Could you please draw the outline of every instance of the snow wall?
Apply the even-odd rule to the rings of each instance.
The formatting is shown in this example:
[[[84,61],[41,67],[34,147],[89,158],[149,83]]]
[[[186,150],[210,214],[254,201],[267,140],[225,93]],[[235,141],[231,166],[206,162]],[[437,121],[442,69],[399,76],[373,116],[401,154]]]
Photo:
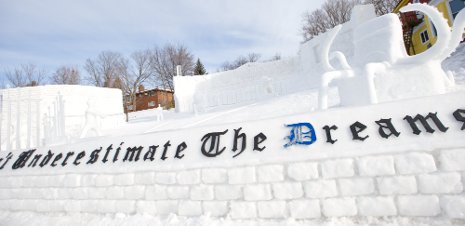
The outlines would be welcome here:
[[[97,136],[101,130],[116,128],[124,123],[124,116],[122,104],[122,95],[121,90],[86,86],[68,85],[49,85],[43,86],[7,89],[0,90],[0,136],[1,146],[0,150],[17,150],[54,144],[60,144],[72,142],[80,138],[85,137]]]
[[[460,92],[362,107],[342,108],[264,120],[121,137],[107,137],[74,144],[11,152],[0,152],[0,211],[29,211],[45,213],[139,214],[195,216],[227,217],[234,220],[255,219],[270,220],[292,218],[300,220],[338,217],[395,216],[465,219],[465,141],[465,92]]]

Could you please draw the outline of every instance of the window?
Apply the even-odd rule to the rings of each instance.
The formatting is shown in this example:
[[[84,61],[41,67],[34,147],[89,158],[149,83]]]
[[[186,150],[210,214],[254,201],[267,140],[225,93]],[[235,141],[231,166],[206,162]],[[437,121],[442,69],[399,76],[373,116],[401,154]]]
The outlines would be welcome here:
[[[429,31],[425,30],[424,31],[420,33],[421,39],[421,40],[423,44],[429,41],[429,37],[428,32]]]
[[[448,2],[451,10],[451,13],[454,19],[461,9],[465,8],[465,1],[463,0],[452,0]]]
[[[152,101],[148,102],[148,107],[154,107],[155,105],[155,101]]]
[[[133,110],[133,105],[128,105],[127,108],[129,110]]]

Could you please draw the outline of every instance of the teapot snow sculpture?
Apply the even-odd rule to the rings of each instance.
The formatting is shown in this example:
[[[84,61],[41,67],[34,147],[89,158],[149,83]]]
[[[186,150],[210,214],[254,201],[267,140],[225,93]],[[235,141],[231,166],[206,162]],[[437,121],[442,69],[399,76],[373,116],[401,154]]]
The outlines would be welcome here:
[[[387,14],[368,21],[358,26],[354,32],[354,58],[350,66],[344,54],[337,51],[329,53],[330,46],[341,28],[341,24],[329,32],[323,49],[323,66],[326,72],[322,77],[319,92],[319,109],[328,109],[328,97],[329,84],[337,85],[342,106],[371,104],[403,98],[440,94],[445,92],[447,87],[455,84],[447,76],[441,66],[441,62],[453,52],[460,43],[465,26],[465,10],[461,11],[456,18],[451,31],[446,21],[434,7],[424,4],[409,4],[401,9],[401,12],[414,11],[419,11],[427,15],[435,26],[437,31],[437,42],[431,48],[424,52],[413,56],[408,56],[404,48],[401,24],[396,14]],[[378,37],[387,37],[388,43],[379,44]],[[338,62],[340,69],[336,69],[331,65],[330,60],[334,60]]]

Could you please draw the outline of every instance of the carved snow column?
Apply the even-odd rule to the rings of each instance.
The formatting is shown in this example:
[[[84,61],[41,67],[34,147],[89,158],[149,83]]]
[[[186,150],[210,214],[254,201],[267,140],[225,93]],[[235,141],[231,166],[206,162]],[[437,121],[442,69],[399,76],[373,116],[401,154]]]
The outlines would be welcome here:
[[[177,65],[176,68],[176,76],[182,76],[182,66],[181,65]]]

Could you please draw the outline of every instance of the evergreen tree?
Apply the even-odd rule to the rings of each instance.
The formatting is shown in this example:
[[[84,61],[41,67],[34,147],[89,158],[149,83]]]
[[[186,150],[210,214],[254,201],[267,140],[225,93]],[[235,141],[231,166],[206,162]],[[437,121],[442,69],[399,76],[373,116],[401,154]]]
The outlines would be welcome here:
[[[203,64],[201,62],[199,58],[198,59],[194,68],[194,75],[202,75],[206,74],[206,71]]]

